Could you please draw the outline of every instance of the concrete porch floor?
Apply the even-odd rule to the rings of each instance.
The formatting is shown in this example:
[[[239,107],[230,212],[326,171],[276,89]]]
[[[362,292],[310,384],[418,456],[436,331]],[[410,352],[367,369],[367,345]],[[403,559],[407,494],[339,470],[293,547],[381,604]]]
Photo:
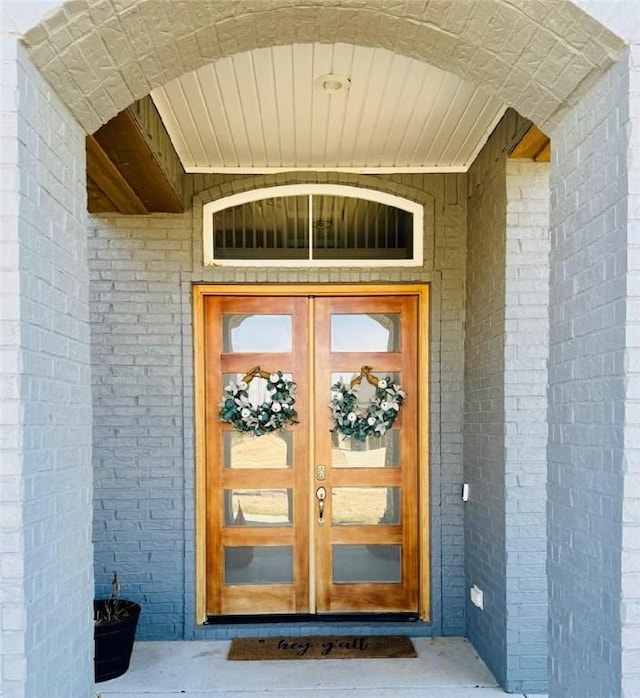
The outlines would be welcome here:
[[[411,659],[382,659],[254,661],[226,661],[229,641],[142,642],[135,645],[130,668],[124,676],[95,685],[97,697],[104,698],[230,698],[338,698],[344,696],[370,698],[501,698],[506,696],[468,641],[462,638],[412,638],[418,657]]]

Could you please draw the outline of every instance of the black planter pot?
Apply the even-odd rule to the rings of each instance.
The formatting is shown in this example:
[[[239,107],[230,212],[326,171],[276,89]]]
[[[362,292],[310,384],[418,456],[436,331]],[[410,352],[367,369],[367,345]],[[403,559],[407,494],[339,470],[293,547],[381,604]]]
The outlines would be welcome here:
[[[140,605],[131,601],[122,600],[117,603],[126,609],[123,620],[113,623],[94,626],[94,667],[95,681],[100,682],[115,678],[125,673],[129,667],[130,659],[133,647],[138,620],[141,609]],[[94,618],[98,612],[104,611],[106,600],[95,600],[94,605]]]

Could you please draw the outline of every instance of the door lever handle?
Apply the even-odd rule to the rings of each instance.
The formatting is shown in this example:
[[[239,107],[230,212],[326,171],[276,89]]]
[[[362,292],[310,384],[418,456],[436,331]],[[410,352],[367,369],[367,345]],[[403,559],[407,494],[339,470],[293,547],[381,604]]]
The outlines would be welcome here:
[[[316,491],[316,497],[318,501],[319,507],[318,523],[323,525],[324,521],[324,507],[326,496],[326,489],[323,487],[318,487]]]

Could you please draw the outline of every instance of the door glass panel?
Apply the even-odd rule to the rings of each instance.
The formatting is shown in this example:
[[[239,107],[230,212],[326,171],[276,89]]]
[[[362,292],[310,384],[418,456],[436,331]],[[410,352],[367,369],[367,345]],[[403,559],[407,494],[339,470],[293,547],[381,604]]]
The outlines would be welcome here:
[[[359,390],[359,407],[366,407],[371,401],[375,394],[375,387],[363,377]],[[360,368],[351,372],[349,371],[336,372],[331,374],[331,386],[339,381],[347,385],[360,374]],[[372,371],[372,374],[379,379],[385,379],[390,380],[395,383],[401,384],[400,374],[396,372],[384,372]]]
[[[375,396],[376,389],[367,379],[363,378],[357,390],[357,408],[356,413],[358,417],[363,418],[367,416],[367,412],[370,407]],[[353,372],[346,371],[338,373],[331,373],[331,387],[339,382],[348,387],[353,379],[360,375],[360,370]],[[384,373],[373,371],[371,374],[380,380],[383,379],[397,384],[401,384],[400,375],[394,372],[388,372]],[[373,443],[381,440],[377,437],[372,437]],[[346,438],[341,435],[340,440]],[[382,443],[377,447],[383,447]]]
[[[250,315],[228,314],[222,316],[223,352],[229,353],[252,352],[268,353],[292,351],[292,317],[288,315]]]
[[[270,584],[293,583],[293,554],[291,546],[240,546],[238,547],[224,547],[224,584]]]
[[[393,352],[400,351],[400,315],[395,313],[389,314],[375,314],[336,314],[331,316],[331,352]]]
[[[332,466],[339,468],[345,467],[350,468],[368,467],[372,468],[387,467],[398,467],[400,462],[400,434],[398,429],[389,430],[381,437],[368,437],[364,442],[344,436],[336,432],[332,432]]]
[[[401,545],[332,545],[333,582],[337,584],[344,583],[397,583],[401,581]]]
[[[292,440],[293,434],[280,429],[280,431],[263,435],[257,438],[249,434],[244,434],[234,431],[223,432],[224,458],[224,468],[229,469],[278,469],[291,467]]]
[[[224,509],[225,525],[230,526],[246,525],[251,526],[258,526],[291,525],[293,518],[293,508],[292,491],[288,489],[261,489],[257,490],[239,489],[224,489]]]
[[[271,397],[267,389],[267,380],[259,377],[254,377],[248,384],[247,388],[248,400],[254,407],[259,406],[264,402],[271,402]],[[223,374],[223,389],[231,383],[236,384],[243,380],[245,374]],[[283,373],[283,377],[288,380],[292,380],[292,374],[288,373]],[[253,368],[249,366],[248,369]]]
[[[337,487],[332,489],[332,524],[337,525],[364,525],[399,524],[401,511],[400,488],[392,487]]]

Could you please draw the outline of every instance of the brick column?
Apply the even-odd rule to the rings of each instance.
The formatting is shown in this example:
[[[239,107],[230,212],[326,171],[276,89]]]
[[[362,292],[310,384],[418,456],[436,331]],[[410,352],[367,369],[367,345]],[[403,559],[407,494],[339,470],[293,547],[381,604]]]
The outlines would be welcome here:
[[[88,315],[88,274],[86,254],[86,187],[84,179],[84,132],[28,59],[14,35],[2,31],[2,160],[0,164],[0,273],[0,363],[2,371],[0,386],[0,460],[3,468],[0,478],[0,584],[3,592],[0,598],[0,693],[7,698],[73,698],[90,695],[93,685],[93,660],[91,506],[91,410]]]
[[[551,181],[552,225],[550,322],[548,492],[550,659],[550,695],[589,698],[623,695],[621,598],[627,589],[622,563],[635,563],[637,556],[623,556],[622,520],[625,491],[625,470],[637,462],[634,397],[637,343],[630,315],[633,297],[637,293],[629,267],[632,260],[631,229],[628,225],[629,63],[623,59],[595,84],[551,134],[553,163]]]
[[[507,675],[507,690],[545,691],[547,687],[547,584],[546,571],[547,389],[549,273],[549,164],[509,159],[506,164],[507,211],[505,273],[505,326],[504,349],[505,362],[504,389],[505,478],[504,489]]]
[[[640,695],[640,234],[640,112],[637,107],[640,96],[640,42],[631,46],[630,61],[630,87],[629,92],[631,100],[630,119],[632,125],[628,163],[628,235],[627,248],[628,261],[627,304],[627,351],[629,358],[629,374],[627,378],[627,395],[625,441],[625,478],[622,529],[622,667],[622,695],[627,698]]]
[[[468,253],[465,364],[464,476],[470,487],[470,498],[465,507],[465,559],[468,636],[503,687],[509,691],[544,691],[546,687],[546,533],[545,529],[546,431],[546,387],[549,222],[548,205],[548,164],[506,160],[514,130],[513,112],[501,122],[469,172]],[[469,589],[474,585],[484,593],[483,609],[469,603]]]
[[[22,454],[23,439],[21,413],[20,280],[18,271],[19,247],[19,200],[17,190],[18,174],[18,118],[16,102],[4,99],[0,108],[0,242],[0,376],[0,432],[2,436],[0,443],[0,510],[0,585],[3,595],[0,601],[0,693],[8,698],[24,698],[26,677],[26,623],[23,512],[24,488]],[[13,38],[2,32],[1,88],[4,94],[17,95],[18,69],[16,57],[17,44]]]

